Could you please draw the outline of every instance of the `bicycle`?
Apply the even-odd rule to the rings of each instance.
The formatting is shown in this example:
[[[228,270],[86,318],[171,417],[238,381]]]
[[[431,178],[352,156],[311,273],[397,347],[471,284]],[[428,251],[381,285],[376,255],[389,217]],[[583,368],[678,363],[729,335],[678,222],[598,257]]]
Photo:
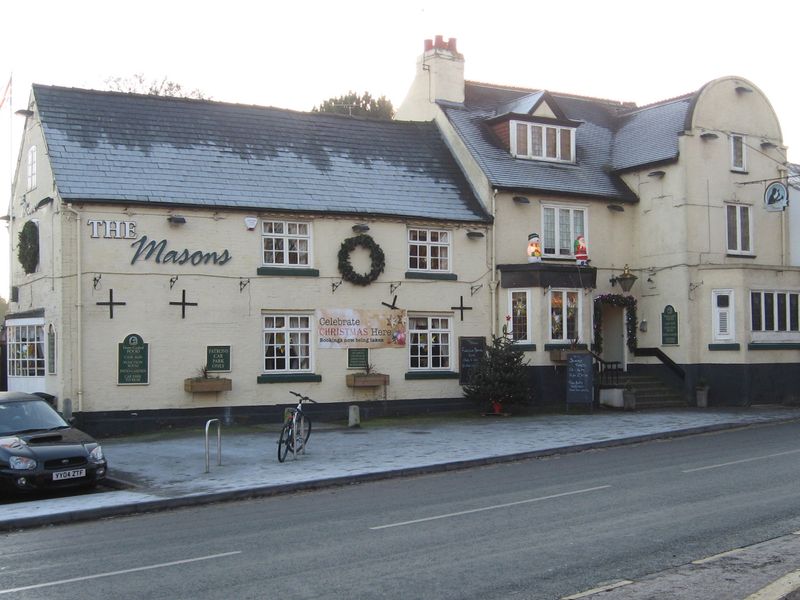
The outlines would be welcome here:
[[[311,430],[311,421],[305,414],[302,408],[303,402],[307,402],[317,403],[313,399],[290,390],[290,393],[298,397],[299,399],[297,406],[288,410],[290,414],[283,425],[278,442],[278,460],[283,463],[289,451],[291,450],[295,459],[298,453],[304,453]]]

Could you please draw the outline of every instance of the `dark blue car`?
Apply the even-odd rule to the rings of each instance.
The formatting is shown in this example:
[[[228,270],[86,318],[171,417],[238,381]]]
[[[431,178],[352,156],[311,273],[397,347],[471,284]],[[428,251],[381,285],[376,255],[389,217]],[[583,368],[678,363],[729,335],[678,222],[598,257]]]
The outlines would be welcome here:
[[[89,435],[71,426],[43,399],[35,395],[19,392],[0,392],[0,484],[5,490],[28,491],[77,487],[92,487],[106,475],[107,465],[101,446]]]

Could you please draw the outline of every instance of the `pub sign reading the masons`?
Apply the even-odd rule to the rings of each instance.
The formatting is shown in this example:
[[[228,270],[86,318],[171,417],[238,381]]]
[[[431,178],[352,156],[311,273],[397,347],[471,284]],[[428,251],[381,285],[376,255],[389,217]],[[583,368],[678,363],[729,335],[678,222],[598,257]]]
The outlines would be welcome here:
[[[140,335],[136,334],[130,334],[125,337],[122,343],[118,344],[118,385],[145,385],[149,384],[149,344],[145,343]]]

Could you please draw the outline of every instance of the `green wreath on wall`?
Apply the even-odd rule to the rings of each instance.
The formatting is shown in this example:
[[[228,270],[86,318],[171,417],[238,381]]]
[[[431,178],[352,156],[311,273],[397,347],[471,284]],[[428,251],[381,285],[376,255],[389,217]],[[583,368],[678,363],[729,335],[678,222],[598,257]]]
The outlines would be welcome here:
[[[385,257],[384,253],[380,247],[371,236],[365,234],[361,234],[344,240],[340,248],[338,255],[338,267],[343,279],[356,285],[366,286],[375,281],[385,268]],[[371,266],[371,270],[366,274],[361,274],[354,271],[350,261],[350,254],[358,247],[362,247],[370,252]]]
[[[34,273],[39,261],[39,230],[37,224],[32,221],[27,221],[19,233],[18,258],[26,274]]]
[[[627,343],[628,349],[634,353],[638,346],[637,333],[637,302],[634,297],[615,294],[605,294],[596,297],[594,301],[594,347],[597,353],[601,353],[603,345],[602,328],[602,312],[601,305],[606,304],[626,308],[626,323]]]

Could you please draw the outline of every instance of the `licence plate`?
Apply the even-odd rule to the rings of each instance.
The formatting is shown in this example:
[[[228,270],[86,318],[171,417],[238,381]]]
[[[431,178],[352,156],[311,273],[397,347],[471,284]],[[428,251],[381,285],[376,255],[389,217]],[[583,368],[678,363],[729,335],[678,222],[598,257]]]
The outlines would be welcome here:
[[[53,480],[56,481],[83,477],[86,475],[86,471],[85,467],[80,469],[76,469],[64,471],[54,472],[53,475]]]

